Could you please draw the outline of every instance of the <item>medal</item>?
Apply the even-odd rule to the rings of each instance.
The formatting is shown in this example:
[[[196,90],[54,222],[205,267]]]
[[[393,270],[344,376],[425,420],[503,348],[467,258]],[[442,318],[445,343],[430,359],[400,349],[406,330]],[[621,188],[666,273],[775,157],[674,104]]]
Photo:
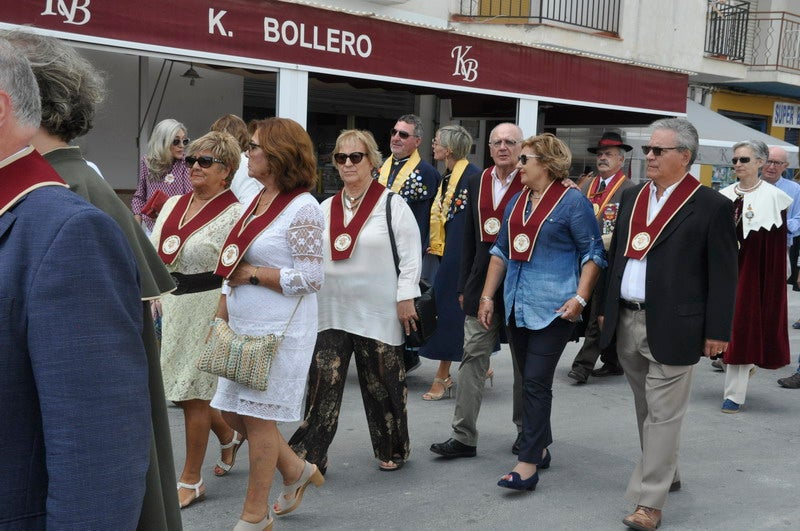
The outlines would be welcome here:
[[[500,221],[495,217],[489,217],[484,223],[484,229],[487,234],[491,235],[495,235],[499,232],[501,225]]]
[[[352,239],[349,234],[343,233],[336,238],[334,242],[334,247],[337,251],[342,252],[348,249],[352,243]]]
[[[174,175],[170,173],[164,177],[164,181],[167,183],[173,183],[175,179]]]
[[[239,247],[235,244],[229,244],[223,251],[221,255],[221,262],[223,266],[228,267],[236,263],[239,255]]]
[[[755,215],[752,209],[752,205],[748,206],[747,212],[744,214],[745,218],[749,220],[753,219],[754,215]]]
[[[600,205],[596,203],[593,203],[593,207],[594,215],[596,216],[599,214],[600,210]]]
[[[648,247],[651,239],[649,234],[646,232],[640,232],[633,237],[632,244],[632,248],[637,251],[640,251]]]
[[[167,254],[170,255],[174,254],[180,247],[181,240],[179,236],[175,235],[172,235],[166,238],[162,246],[162,251]]]
[[[513,244],[514,250],[520,253],[526,252],[530,246],[530,238],[525,234],[519,234],[513,239]]]

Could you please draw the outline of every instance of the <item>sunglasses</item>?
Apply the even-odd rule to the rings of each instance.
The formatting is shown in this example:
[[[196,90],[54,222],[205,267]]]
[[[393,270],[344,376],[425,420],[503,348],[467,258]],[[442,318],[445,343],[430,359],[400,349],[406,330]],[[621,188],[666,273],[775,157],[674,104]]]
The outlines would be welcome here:
[[[196,162],[200,167],[206,169],[212,166],[213,163],[217,163],[224,164],[222,160],[215,158],[211,156],[203,156],[197,157],[191,156],[187,156],[184,160],[187,167],[192,168]]]
[[[542,158],[538,155],[530,155],[522,154],[518,156],[518,160],[520,161],[522,165],[526,165],[527,164],[529,159],[540,158]]]
[[[418,135],[411,134],[405,131],[398,130],[394,128],[390,130],[390,137],[394,137],[395,135],[399,136],[403,140],[407,139],[411,136],[416,136]]]
[[[343,153],[336,153],[332,155],[337,164],[344,165],[349,157],[352,162],[355,165],[359,164],[366,154],[362,152],[354,152],[349,154]]]
[[[740,162],[743,164],[747,164],[751,161],[751,157],[732,157],[732,162],[734,165]]]
[[[651,150],[653,152],[654,156],[658,157],[662,155],[664,151],[671,150],[676,150],[683,149],[680,147],[661,147],[644,145],[641,149],[644,155],[648,155]]]
[[[179,146],[181,145],[186,146],[190,143],[190,139],[186,138],[182,139],[177,138],[173,139],[172,144],[174,146]]]

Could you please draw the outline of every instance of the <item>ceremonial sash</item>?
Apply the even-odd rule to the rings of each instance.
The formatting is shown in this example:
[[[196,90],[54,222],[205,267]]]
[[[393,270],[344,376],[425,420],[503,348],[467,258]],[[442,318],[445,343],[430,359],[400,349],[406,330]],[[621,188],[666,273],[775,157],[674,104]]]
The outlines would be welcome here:
[[[330,243],[331,257],[333,261],[350,259],[359,235],[367,219],[374,209],[386,188],[376,180],[372,180],[355,215],[347,225],[344,221],[345,215],[343,204],[343,190],[339,191],[332,199],[330,211]]]
[[[553,181],[545,191],[538,204],[525,220],[525,209],[532,191],[528,189],[523,191],[518,197],[509,217],[508,226],[510,259],[520,261],[529,261],[539,233],[543,223],[559,203],[569,189],[558,182]]]
[[[494,166],[485,170],[482,175],[480,180],[479,191],[478,220],[481,231],[481,242],[493,243],[496,239],[500,229],[505,208],[510,200],[518,192],[522,190],[523,186],[517,174],[515,174],[504,195],[496,206],[494,203],[493,182],[492,171]]]
[[[47,186],[67,186],[52,167],[33,147],[29,147],[5,160],[6,164],[0,168],[0,178],[3,182],[0,186],[0,216],[10,209],[20,200],[35,189]]]
[[[627,258],[640,259],[645,257],[656,240],[668,223],[702,185],[694,177],[687,173],[679,184],[674,189],[659,212],[651,222],[647,224],[650,195],[650,188],[655,185],[651,182],[642,187],[636,198],[631,216],[625,254]]]
[[[165,221],[162,227],[157,252],[165,264],[173,264],[185,243],[193,234],[218,217],[231,205],[239,202],[233,192],[229,190],[224,190],[209,201],[198,211],[192,219],[184,223],[183,221],[190,205],[194,192],[188,193],[181,196]]]
[[[621,170],[612,177],[610,184],[599,194],[597,190],[602,179],[600,176],[595,177],[587,189],[587,198],[592,202],[595,216],[599,219],[602,216],[606,206],[622,184],[628,179]]]
[[[250,218],[257,206],[259,201],[265,191],[263,188],[255,197],[247,209],[231,230],[222,247],[215,273],[223,278],[227,279],[236,267],[253,241],[276,219],[297,196],[308,191],[302,188],[298,188],[288,193],[279,193],[264,213]]]
[[[447,220],[447,216],[457,185],[469,163],[465,158],[456,162],[451,172],[446,191],[440,187],[431,208],[430,219],[430,244],[431,254],[443,257],[445,245],[445,225]]]
[[[398,193],[410,175],[421,161],[419,153],[416,149],[410,156],[401,169],[397,172],[391,188],[393,192]],[[394,159],[390,156],[384,163],[380,171],[379,182],[388,188],[388,179]]]

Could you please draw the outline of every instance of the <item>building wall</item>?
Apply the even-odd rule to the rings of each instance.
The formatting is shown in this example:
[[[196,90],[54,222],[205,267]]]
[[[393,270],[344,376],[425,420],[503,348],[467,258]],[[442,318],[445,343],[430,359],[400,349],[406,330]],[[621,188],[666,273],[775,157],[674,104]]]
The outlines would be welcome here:
[[[783,127],[772,126],[772,118],[775,102],[780,101],[800,104],[800,100],[796,100],[789,98],[769,95],[737,93],[728,91],[721,90],[714,93],[710,106],[711,109],[717,112],[724,111],[729,111],[766,116],[768,125],[766,133],[779,139],[785,140],[787,129]]]

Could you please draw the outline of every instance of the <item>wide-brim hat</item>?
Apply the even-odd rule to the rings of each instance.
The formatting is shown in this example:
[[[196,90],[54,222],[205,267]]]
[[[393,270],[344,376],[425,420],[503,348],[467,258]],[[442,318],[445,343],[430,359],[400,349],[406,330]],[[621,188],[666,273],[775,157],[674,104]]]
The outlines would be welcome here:
[[[623,143],[620,134],[613,132],[604,132],[596,147],[589,147],[588,151],[593,154],[596,154],[599,149],[610,147],[617,147],[622,149],[627,152],[633,150],[632,146]]]

